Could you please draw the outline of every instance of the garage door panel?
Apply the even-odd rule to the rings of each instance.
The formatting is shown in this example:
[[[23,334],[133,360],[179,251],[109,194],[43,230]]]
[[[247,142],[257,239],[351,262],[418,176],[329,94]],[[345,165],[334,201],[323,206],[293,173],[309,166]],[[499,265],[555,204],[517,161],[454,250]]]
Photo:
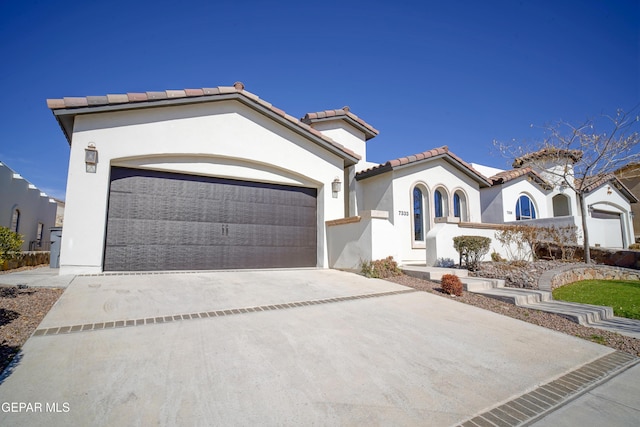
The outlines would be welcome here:
[[[172,270],[287,267],[310,267],[316,265],[317,247],[316,190],[312,189],[147,171],[113,167],[105,247],[104,270]]]

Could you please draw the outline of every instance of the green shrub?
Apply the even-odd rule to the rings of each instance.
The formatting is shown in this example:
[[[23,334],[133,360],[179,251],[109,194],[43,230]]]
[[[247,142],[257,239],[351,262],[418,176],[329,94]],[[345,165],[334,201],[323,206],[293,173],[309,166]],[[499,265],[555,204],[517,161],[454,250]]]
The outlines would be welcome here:
[[[398,276],[403,274],[393,257],[391,255],[385,259],[372,261],[361,261],[361,272],[365,277],[374,278],[385,278]]]
[[[8,228],[0,226],[0,262],[10,261],[16,258],[20,255],[21,251],[21,247],[23,242],[22,236],[17,233],[12,231]]]
[[[494,251],[491,253],[491,257],[492,261],[497,262],[504,262],[507,260],[501,256],[498,252]]]
[[[454,242],[454,247],[460,255],[460,262],[461,266],[464,259],[467,269],[473,271],[477,270],[480,261],[488,252],[490,248],[491,239],[487,237],[475,236],[458,236],[453,238]]]
[[[461,281],[458,276],[451,274],[444,274],[441,279],[442,290],[449,295],[462,296],[463,286]]]

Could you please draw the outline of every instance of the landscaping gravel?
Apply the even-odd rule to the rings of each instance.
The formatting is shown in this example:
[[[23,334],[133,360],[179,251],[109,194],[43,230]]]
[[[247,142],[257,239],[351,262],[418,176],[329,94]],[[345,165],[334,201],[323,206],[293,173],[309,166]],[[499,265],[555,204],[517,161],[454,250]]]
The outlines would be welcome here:
[[[16,286],[0,286],[0,372],[7,366],[13,357],[17,354],[21,347],[32,334],[53,305],[63,293],[63,289],[41,288],[28,288]]]

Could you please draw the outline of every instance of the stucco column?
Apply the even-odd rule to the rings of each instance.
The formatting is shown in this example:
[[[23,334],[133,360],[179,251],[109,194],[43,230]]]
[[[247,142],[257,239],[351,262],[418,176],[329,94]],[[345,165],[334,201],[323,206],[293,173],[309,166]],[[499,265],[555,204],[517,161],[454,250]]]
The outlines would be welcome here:
[[[344,188],[345,217],[351,217],[357,215],[356,198],[356,191],[355,168],[355,164],[344,169],[344,174],[345,190]]]

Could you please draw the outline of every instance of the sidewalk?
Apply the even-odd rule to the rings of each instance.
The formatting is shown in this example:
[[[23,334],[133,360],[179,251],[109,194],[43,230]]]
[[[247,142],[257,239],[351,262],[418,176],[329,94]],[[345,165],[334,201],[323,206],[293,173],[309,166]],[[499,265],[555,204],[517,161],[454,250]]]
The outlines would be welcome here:
[[[7,285],[9,286],[24,285],[31,287],[65,288],[73,281],[76,276],[74,275],[59,275],[59,269],[51,268],[47,266],[10,273],[7,273],[0,275],[0,286]]]

